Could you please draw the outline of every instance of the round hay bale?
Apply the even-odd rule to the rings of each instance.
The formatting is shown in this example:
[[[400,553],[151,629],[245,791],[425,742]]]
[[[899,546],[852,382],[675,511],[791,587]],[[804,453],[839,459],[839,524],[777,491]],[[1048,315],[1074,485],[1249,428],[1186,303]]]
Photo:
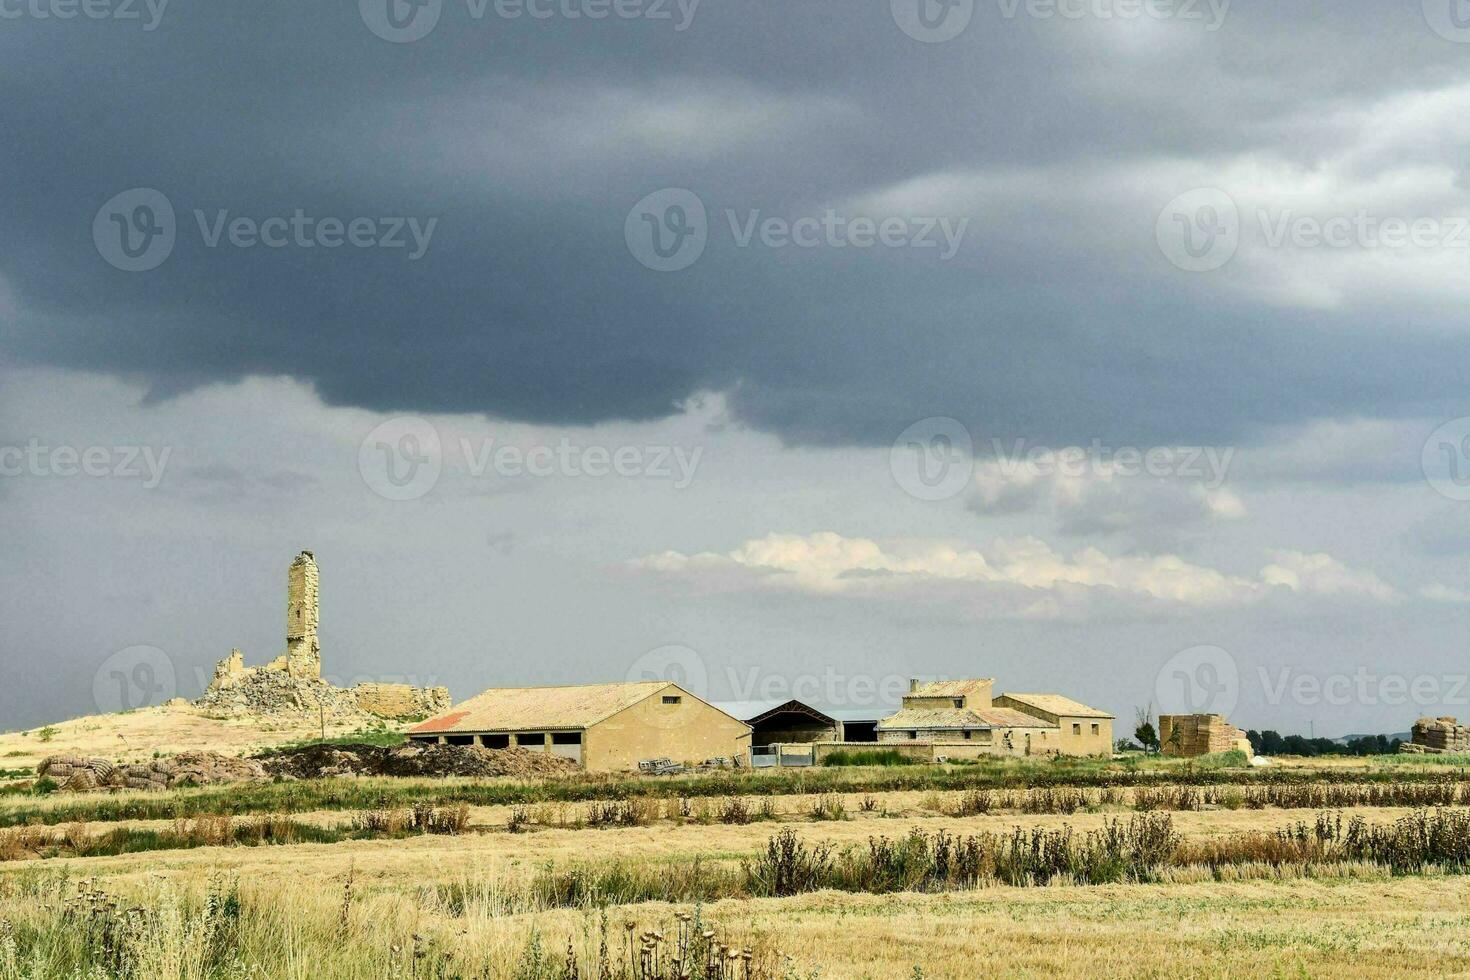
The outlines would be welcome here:
[[[74,792],[88,792],[95,791],[98,787],[98,781],[94,773],[89,769],[79,769],[61,785],[64,790]]]

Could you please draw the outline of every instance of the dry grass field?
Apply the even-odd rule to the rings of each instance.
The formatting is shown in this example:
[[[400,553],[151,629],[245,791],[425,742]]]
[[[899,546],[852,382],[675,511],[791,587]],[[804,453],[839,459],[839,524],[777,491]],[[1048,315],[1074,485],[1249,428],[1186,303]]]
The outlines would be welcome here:
[[[964,790],[783,793],[779,782],[751,795],[684,797],[675,781],[647,784],[657,795],[628,797],[626,782],[609,781],[607,798],[514,805],[443,805],[437,832],[418,832],[409,807],[315,809],[141,819],[49,820],[79,798],[0,796],[0,818],[30,813],[24,824],[0,830],[0,980],[91,977],[359,980],[394,977],[600,980],[604,977],[836,978],[1113,977],[1381,977],[1470,975],[1470,836],[1465,809],[1376,805],[1341,808],[1323,825],[1318,808],[1243,807],[1240,787],[1176,812],[1141,812],[1134,791],[1088,790],[1083,805],[1054,813],[1024,794],[993,797],[994,812],[965,813]],[[176,801],[184,813],[205,797],[187,789],[166,795],[118,794],[113,803]],[[1331,769],[1398,773],[1396,763],[1301,765],[1303,779]],[[392,780],[359,780],[353,796],[391,791]],[[953,870],[968,859],[974,874]]]
[[[162,754],[207,750],[227,755],[241,755],[269,747],[315,739],[321,736],[321,723],[314,717],[283,716],[268,718],[251,716],[221,717],[185,701],[138,709],[134,711],[81,717],[24,732],[0,733],[0,770],[33,769],[45,757],[55,755],[101,756],[120,762],[141,762]],[[345,719],[325,718],[328,738],[346,735],[361,725],[361,718]]]

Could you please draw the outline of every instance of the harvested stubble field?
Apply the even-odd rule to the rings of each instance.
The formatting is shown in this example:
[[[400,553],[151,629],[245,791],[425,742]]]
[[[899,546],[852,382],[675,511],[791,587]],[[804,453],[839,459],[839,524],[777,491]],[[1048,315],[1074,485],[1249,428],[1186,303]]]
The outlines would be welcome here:
[[[1256,782],[1076,787],[1084,803],[1017,787],[1013,773],[983,789],[931,785],[893,790],[871,788],[885,773],[845,772],[834,788],[767,774],[759,792],[714,794],[702,780],[655,781],[630,795],[628,781],[568,780],[568,788],[536,783],[541,802],[448,807],[421,827],[401,799],[507,791],[507,781],[401,786],[291,784],[250,789],[291,791],[295,800],[368,800],[367,805],[169,819],[66,821],[71,807],[129,803],[132,798],[4,800],[11,825],[22,807],[35,824],[6,831],[60,841],[52,858],[31,850],[0,864],[0,980],[48,977],[530,978],[658,976],[885,978],[1004,976],[1444,976],[1470,973],[1470,819],[1460,807],[1416,809],[1426,791],[1465,800],[1458,772],[1414,768],[1403,781],[1378,776],[1389,767],[1315,767]],[[96,841],[137,831],[173,847],[141,853],[112,853]],[[201,791],[179,791],[138,801],[197,811]],[[1252,808],[1250,792],[1293,794]],[[610,791],[599,800],[581,795],[599,782]]]
[[[1257,770],[1211,768],[1175,760],[1117,763],[1072,759],[1053,762],[1010,761],[961,766],[866,767],[703,774],[654,779],[621,776],[581,775],[554,778],[322,779],[186,789],[168,793],[127,792],[97,796],[0,796],[0,827],[81,821],[166,820],[204,815],[289,814],[361,810],[383,805],[408,806],[418,803],[439,806],[463,804],[480,807],[576,803],[649,797],[659,800],[837,794],[949,793],[976,790],[1136,790],[1172,787],[1264,789],[1272,787],[1331,786],[1420,786],[1470,783],[1470,768],[1442,766],[1363,765],[1352,759],[1337,767],[1318,760]]]

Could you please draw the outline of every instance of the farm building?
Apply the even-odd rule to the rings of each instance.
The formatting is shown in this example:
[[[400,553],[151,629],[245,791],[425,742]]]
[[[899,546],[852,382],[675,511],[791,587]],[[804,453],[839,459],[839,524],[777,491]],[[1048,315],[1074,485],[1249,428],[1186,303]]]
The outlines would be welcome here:
[[[785,700],[712,702],[715,706],[752,726],[752,745],[758,746],[820,742],[876,742],[876,725],[883,712],[875,709],[840,709],[821,707],[799,700]]]
[[[1059,695],[1019,694],[993,696],[993,678],[920,683],[914,680],[900,710],[877,724],[879,742],[931,742],[954,746],[954,755],[1102,755],[1112,751],[1112,716]]]
[[[780,743],[800,743],[841,741],[841,723],[829,714],[798,700],[781,701],[745,701],[713,702],[714,706],[749,725],[752,730],[752,744],[759,746]]]
[[[668,681],[650,681],[559,687],[492,689],[455,706],[446,713],[410,729],[408,736],[413,741],[504,748],[513,746],[560,755],[580,763],[588,771],[632,771],[642,761],[664,758],[693,764],[718,757],[746,762],[751,744],[751,727]]]
[[[1059,753],[1065,755],[1109,755],[1113,752],[1112,715],[1061,695],[1044,694],[1007,693],[997,696],[994,702],[997,708],[1010,708],[1042,719],[1057,727],[1060,740]]]

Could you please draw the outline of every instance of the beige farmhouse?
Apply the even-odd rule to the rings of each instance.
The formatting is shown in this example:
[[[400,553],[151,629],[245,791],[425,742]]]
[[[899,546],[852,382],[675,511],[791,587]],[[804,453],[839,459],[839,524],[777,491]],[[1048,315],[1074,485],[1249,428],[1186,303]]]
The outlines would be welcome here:
[[[409,730],[411,741],[504,748],[513,746],[556,754],[576,761],[589,771],[632,771],[643,761],[667,759],[682,763],[697,763],[718,758],[748,762],[751,738],[751,727],[668,681],[651,681],[556,687],[490,689]]]
[[[1113,716],[1057,694],[1005,694],[993,696],[994,679],[984,678],[924,683],[913,681],[899,711],[878,723],[878,740],[885,743],[927,742],[945,746],[945,753],[953,757],[1056,755],[1082,756],[1111,754]]]

